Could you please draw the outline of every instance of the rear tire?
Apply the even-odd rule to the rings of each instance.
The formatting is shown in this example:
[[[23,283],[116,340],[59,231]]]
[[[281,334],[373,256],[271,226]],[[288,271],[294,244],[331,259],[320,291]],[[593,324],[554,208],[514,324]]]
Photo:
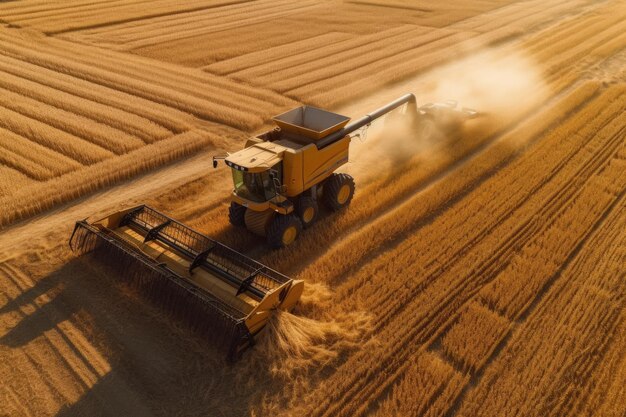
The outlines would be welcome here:
[[[267,233],[267,241],[270,246],[275,249],[281,248],[292,244],[299,236],[303,228],[301,220],[295,214],[283,215],[277,214],[268,228]]]
[[[311,197],[307,196],[301,196],[298,202],[298,208],[297,212],[302,222],[303,228],[308,228],[314,223],[318,216],[319,211],[319,207],[317,201]]]
[[[231,202],[229,209],[229,222],[233,225],[239,227],[245,227],[245,215],[247,208],[235,202]]]
[[[353,197],[355,189],[354,179],[348,174],[340,173],[342,174],[332,174],[324,185],[324,192],[323,196],[324,202],[330,209],[337,211],[349,205]]]

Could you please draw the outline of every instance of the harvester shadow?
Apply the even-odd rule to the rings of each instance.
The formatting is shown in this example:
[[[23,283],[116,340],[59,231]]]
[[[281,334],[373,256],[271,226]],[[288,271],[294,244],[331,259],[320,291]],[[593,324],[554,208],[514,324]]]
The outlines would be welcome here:
[[[58,298],[60,294],[62,285],[61,275],[64,268],[37,282],[36,285],[21,293],[15,298],[9,301],[0,308],[0,315],[15,311],[19,311],[21,307],[38,305],[36,300],[41,300],[44,296],[51,299],[38,307],[31,314],[26,314],[19,323],[0,338],[0,344],[15,348],[26,344],[44,333],[48,330],[53,328],[59,323],[69,318],[75,312],[66,308],[58,308]]]
[[[132,416],[136,417],[153,416],[154,414],[150,409],[148,404],[137,396],[130,390],[123,389],[125,382],[124,377],[119,375],[116,370],[112,370],[111,372],[99,379],[80,400],[69,406],[64,406],[57,412],[56,417],[70,417],[83,416],[87,417],[98,416]]]
[[[247,354],[240,360],[245,366],[233,365],[226,361],[223,352],[218,351],[199,335],[172,319],[132,290],[89,259],[81,258],[72,260],[43,278],[34,280],[36,284],[0,308],[0,315],[22,311],[22,319],[0,338],[0,344],[13,348],[19,348],[33,342],[35,346],[51,330],[56,330],[73,355],[90,370],[96,369],[93,358],[77,345],[72,334],[66,334],[59,325],[64,322],[82,334],[107,362],[109,368],[92,387],[87,387],[77,402],[62,409],[57,416],[82,415],[202,415],[218,409],[220,415],[245,415],[253,399],[270,390],[269,384],[252,385],[247,383],[249,376],[236,373],[252,367],[244,363],[254,357]],[[67,359],[64,364],[79,384],[83,384],[77,371]],[[254,374],[264,379],[267,375],[256,366]],[[68,354],[59,351],[57,355],[61,358]],[[49,348],[58,349],[50,344]]]
[[[59,309],[54,306],[56,297],[52,301],[39,308],[33,313],[26,316],[13,328],[7,333],[0,338],[0,344],[14,348],[25,345],[52,328],[71,317],[72,312],[62,311],[59,315]]]

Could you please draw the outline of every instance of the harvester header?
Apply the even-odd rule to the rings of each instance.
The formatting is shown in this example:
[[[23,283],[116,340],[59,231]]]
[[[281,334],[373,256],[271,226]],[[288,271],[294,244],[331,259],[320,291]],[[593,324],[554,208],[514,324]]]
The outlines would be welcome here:
[[[70,240],[70,247],[79,254],[87,253],[111,267],[117,274],[156,302],[200,331],[218,347],[225,351],[229,359],[236,359],[244,349],[253,343],[253,338],[263,327],[275,309],[291,309],[297,302],[303,290],[303,282],[293,280],[147,206],[143,205],[115,213],[92,223],[78,221]]]

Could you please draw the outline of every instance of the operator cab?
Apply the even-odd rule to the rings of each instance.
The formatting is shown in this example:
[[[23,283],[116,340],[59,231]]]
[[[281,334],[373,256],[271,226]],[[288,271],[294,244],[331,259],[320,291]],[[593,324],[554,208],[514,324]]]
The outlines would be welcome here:
[[[268,201],[276,197],[277,193],[277,182],[280,184],[281,179],[282,163],[278,163],[273,167],[264,171],[255,173],[235,168],[231,166],[235,194],[243,199],[259,203]]]
[[[282,186],[282,158],[285,148],[270,142],[263,142],[246,148],[234,154],[230,155],[225,159],[225,163],[231,168],[234,187],[234,193],[243,200],[255,203],[262,203],[267,202],[273,199],[281,192]]]

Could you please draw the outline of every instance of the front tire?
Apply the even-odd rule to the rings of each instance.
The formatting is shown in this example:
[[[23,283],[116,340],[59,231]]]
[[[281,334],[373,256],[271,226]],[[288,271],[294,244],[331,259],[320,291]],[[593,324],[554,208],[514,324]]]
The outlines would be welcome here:
[[[245,227],[245,215],[247,208],[235,202],[231,202],[229,209],[229,222],[233,225],[237,227]]]
[[[298,202],[298,208],[297,212],[302,222],[303,228],[308,228],[314,223],[318,216],[319,211],[319,207],[317,201],[311,197],[307,196],[301,196]]]
[[[348,174],[340,173],[342,174],[332,174],[324,185],[324,195],[323,195],[325,204],[332,210],[337,211],[349,205],[353,197],[355,189],[354,179]]]
[[[274,218],[267,231],[267,241],[270,246],[275,249],[281,248],[292,244],[299,236],[303,228],[301,220],[295,214],[283,215],[277,214]]]

